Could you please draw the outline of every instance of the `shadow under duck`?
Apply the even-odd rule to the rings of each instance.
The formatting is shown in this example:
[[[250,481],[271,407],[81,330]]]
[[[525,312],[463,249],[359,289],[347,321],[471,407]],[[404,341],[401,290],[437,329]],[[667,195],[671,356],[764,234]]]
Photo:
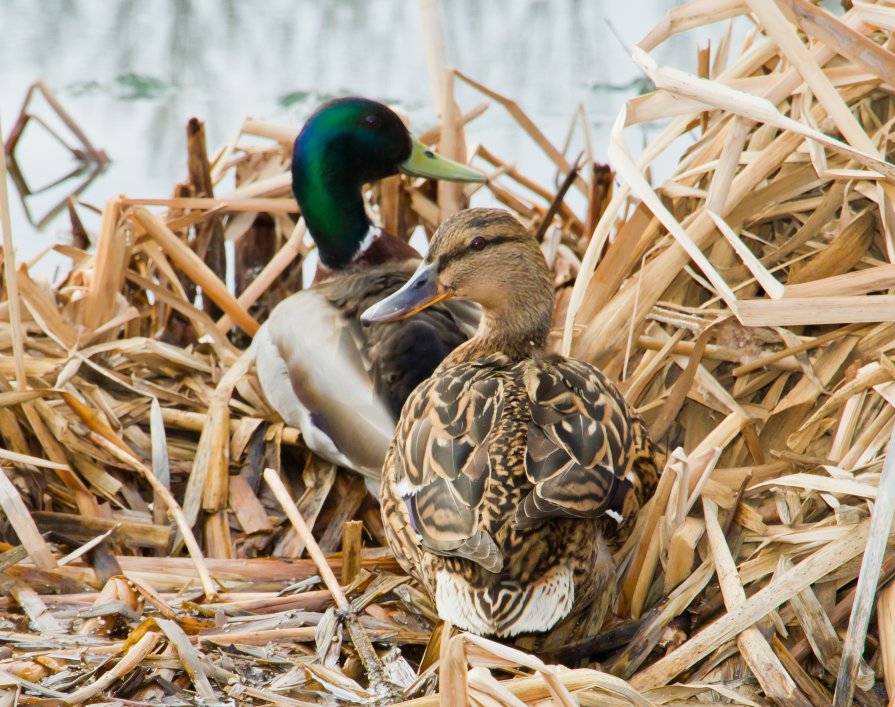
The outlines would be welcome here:
[[[401,327],[359,323],[360,312],[403,286],[420,261],[420,254],[408,244],[374,226],[367,215],[362,194],[363,185],[398,173],[457,181],[485,181],[485,176],[472,168],[436,155],[410,133],[396,114],[381,103],[351,96],[324,104],[309,118],[295,141],[292,164],[293,191],[320,257],[314,286],[300,291],[279,302],[252,341],[260,385],[269,403],[289,425],[300,428],[308,448],[324,458],[377,481],[398,414],[408,394],[437,367],[444,357],[476,331],[479,309],[467,302],[446,303],[407,320]]]
[[[484,316],[476,336],[456,349],[407,399],[383,468],[381,496],[385,531],[396,558],[431,593],[441,618],[476,634],[510,637],[523,633],[549,631],[563,619],[588,607],[614,581],[615,569],[607,542],[618,543],[629,533],[638,510],[655,489],[658,474],[651,441],[642,421],[611,382],[593,365],[547,352],[545,346],[554,306],[554,293],[548,268],[536,240],[507,212],[497,209],[469,209],[447,219],[436,232],[425,260],[403,288],[365,312],[362,321],[389,322],[451,297],[462,297],[481,304]]]

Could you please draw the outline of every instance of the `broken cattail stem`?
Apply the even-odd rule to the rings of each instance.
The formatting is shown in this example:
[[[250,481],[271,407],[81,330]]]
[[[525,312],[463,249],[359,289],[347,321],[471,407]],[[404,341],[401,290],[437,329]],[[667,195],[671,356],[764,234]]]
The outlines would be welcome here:
[[[363,521],[347,521],[342,527],[342,553],[343,561],[341,579],[343,584],[351,584],[361,567],[360,561],[362,549],[363,527]]]

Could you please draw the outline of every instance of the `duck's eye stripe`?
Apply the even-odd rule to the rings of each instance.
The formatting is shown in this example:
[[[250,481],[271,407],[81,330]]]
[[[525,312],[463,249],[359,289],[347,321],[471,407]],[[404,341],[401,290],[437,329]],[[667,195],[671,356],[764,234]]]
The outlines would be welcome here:
[[[470,253],[470,246],[462,246],[440,256],[439,257],[439,272],[443,271],[447,264],[463,257]],[[508,236],[497,236],[493,238],[487,239],[485,245],[492,246],[504,243],[518,241],[522,241],[527,239],[527,237],[515,236]],[[476,249],[477,253],[481,249]]]
[[[498,236],[487,240],[487,245],[496,245],[508,242],[516,242],[528,239],[517,236]]]

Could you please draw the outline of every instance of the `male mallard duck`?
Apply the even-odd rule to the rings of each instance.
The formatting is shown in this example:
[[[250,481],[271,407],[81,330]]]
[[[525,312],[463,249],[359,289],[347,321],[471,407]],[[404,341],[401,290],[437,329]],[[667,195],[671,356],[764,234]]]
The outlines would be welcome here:
[[[449,303],[407,321],[403,326],[361,325],[357,317],[367,307],[398,289],[416,269],[420,256],[411,246],[373,226],[364,208],[362,185],[402,172],[423,177],[484,182],[485,176],[469,167],[435,155],[409,133],[397,115],[381,103],[359,98],[342,98],[325,104],[308,120],[295,141],[292,164],[293,192],[318,250],[320,264],[314,287],[295,293],[277,305],[252,341],[259,381],[267,399],[287,424],[301,428],[307,446],[320,456],[377,480],[398,414],[408,394],[435,369],[448,352],[469,338],[478,323],[478,311],[469,303]]]
[[[641,420],[610,381],[592,365],[546,352],[545,346],[555,298],[549,272],[537,242],[510,214],[499,209],[470,209],[448,218],[436,232],[425,260],[403,288],[363,313],[362,321],[386,323],[452,297],[462,297],[482,305],[482,323],[475,337],[456,349],[407,399],[383,468],[381,495],[385,531],[398,561],[433,595],[440,618],[475,633],[509,637],[522,633],[548,631],[565,617],[586,607],[608,587],[615,570],[604,536],[620,539],[655,486],[658,473],[651,443]]]

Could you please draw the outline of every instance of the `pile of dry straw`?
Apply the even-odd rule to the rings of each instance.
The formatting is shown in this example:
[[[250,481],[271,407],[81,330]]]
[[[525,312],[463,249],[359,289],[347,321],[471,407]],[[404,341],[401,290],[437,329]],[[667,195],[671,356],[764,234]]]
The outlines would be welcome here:
[[[94,253],[60,245],[72,268],[51,288],[16,266],[7,228],[4,246],[6,285],[0,310],[0,505],[4,512],[0,568],[0,704],[142,703],[370,704],[408,699],[408,704],[697,704],[884,704],[895,685],[895,557],[886,546],[895,505],[895,479],[885,454],[895,426],[895,287],[895,168],[888,161],[895,119],[895,6],[857,1],[838,19],[805,0],[699,0],[671,11],[632,53],[657,90],[629,102],[615,124],[608,159],[619,181],[589,156],[572,186],[588,205],[580,214],[481,145],[469,151],[493,179],[484,189],[535,228],[551,219],[543,239],[558,289],[556,346],[603,366],[643,414],[669,457],[657,492],[620,557],[619,593],[599,637],[538,658],[481,638],[444,632],[425,596],[400,573],[384,542],[377,508],[361,481],[307,455],[296,430],[285,428],[264,404],[241,348],[275,301],[300,284],[305,231],[289,192],[288,158],[294,129],[249,119],[231,142],[208,159],[200,123],[189,124],[189,177],[171,199],[114,198],[106,203]],[[370,192],[381,223],[397,234],[434,224],[464,203],[474,187],[434,186],[393,178]],[[656,64],[649,53],[675,32],[719,22],[715,47],[699,54],[697,75]],[[447,89],[464,80],[511,112],[564,176],[574,161],[551,144],[516,105],[461,75],[448,73]],[[463,114],[449,99],[441,126],[425,136],[450,155],[465,151],[464,128],[484,107]],[[672,178],[654,188],[645,176],[651,163],[684,134],[694,137]],[[625,145],[623,127],[664,118],[667,126],[635,162]],[[223,240],[235,240],[238,298],[224,286]],[[727,19],[752,25],[738,50]],[[239,186],[225,195],[218,183],[231,173]]]

